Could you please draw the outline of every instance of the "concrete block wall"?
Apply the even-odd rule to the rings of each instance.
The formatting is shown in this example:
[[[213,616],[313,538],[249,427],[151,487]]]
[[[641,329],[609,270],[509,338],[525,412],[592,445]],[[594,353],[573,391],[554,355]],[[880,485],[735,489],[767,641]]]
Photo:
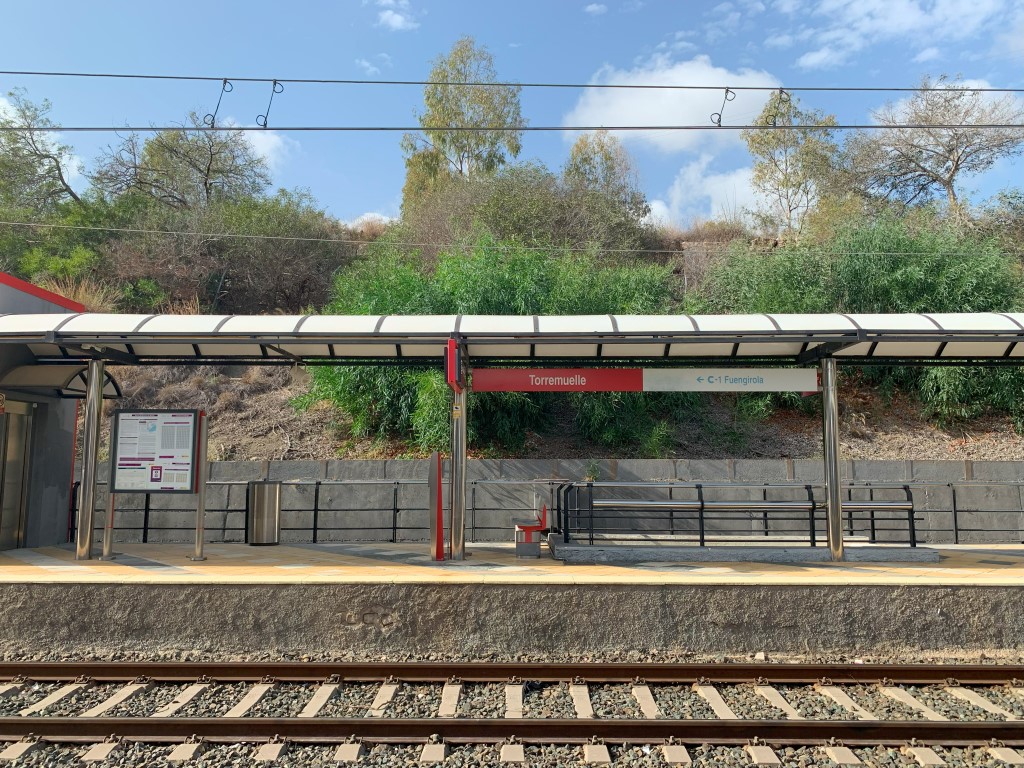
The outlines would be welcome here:
[[[242,541],[248,480],[282,480],[282,541],[310,541],[315,484],[319,480],[319,540],[389,540],[394,532],[399,540],[424,540],[427,535],[427,462],[422,460],[334,460],[330,461],[212,462],[207,497],[206,532],[210,541]],[[706,483],[705,499],[743,499],[804,500],[808,496],[803,484],[819,485],[816,496],[821,500],[822,464],[813,460],[692,459],[521,460],[487,459],[468,462],[467,539],[510,541],[515,520],[535,508],[535,498],[554,508],[554,482],[559,480],[628,482],[670,480]],[[925,483],[914,490],[919,542],[952,542],[954,494],[961,542],[1020,542],[1024,536],[1024,462],[904,461],[846,460],[842,463],[842,479],[859,483]],[[150,497],[149,541],[190,540],[195,520],[193,495],[154,495]],[[140,540],[145,497],[140,495],[118,496],[117,540]],[[762,533],[764,521],[759,513],[732,516],[728,523],[709,524],[709,533]],[[878,539],[903,542],[908,538],[905,514],[877,514]],[[668,498],[668,489],[634,488],[601,488],[604,498]],[[667,529],[668,513],[646,514],[625,515],[629,525],[641,530]],[[806,532],[805,520],[769,520],[770,534]],[[696,530],[696,522],[685,513],[674,513],[675,530]],[[874,489],[874,499],[903,499],[902,489]],[[97,529],[105,519],[106,493],[102,485],[98,494]],[[696,498],[693,489],[676,489],[672,498]],[[857,487],[851,494],[854,499],[868,499],[869,490]],[[764,488],[726,488],[714,484],[768,485]],[[866,523],[861,523],[858,533],[866,533]],[[824,539],[823,520],[817,534]]]

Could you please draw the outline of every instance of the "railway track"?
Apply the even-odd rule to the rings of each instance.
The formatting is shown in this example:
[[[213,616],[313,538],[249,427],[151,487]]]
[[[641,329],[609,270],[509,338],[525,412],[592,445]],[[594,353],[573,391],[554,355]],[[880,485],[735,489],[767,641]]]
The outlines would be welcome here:
[[[130,766],[131,754],[147,750],[144,764],[207,764],[216,749],[248,749],[250,758],[267,763],[310,749],[330,764],[363,761],[376,749],[386,765],[390,749],[398,765],[407,764],[414,746],[417,760],[440,761],[447,752],[488,747],[496,761],[537,765],[550,744],[574,751],[576,763],[600,764],[632,749],[644,765],[719,764],[716,750],[730,750],[740,765],[784,765],[787,754],[811,755],[797,765],[1024,765],[1024,666],[971,665],[763,664],[278,663],[0,663],[0,762],[40,766],[61,761],[30,762],[47,750]],[[878,747],[904,762],[873,762]]]

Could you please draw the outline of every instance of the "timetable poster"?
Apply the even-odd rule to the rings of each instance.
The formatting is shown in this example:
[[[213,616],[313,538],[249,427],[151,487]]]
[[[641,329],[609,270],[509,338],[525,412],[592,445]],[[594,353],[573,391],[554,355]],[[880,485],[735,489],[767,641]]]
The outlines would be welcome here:
[[[113,493],[194,493],[197,446],[196,436],[199,412],[193,410],[171,411],[116,411],[114,415],[111,464],[113,472],[111,488]]]

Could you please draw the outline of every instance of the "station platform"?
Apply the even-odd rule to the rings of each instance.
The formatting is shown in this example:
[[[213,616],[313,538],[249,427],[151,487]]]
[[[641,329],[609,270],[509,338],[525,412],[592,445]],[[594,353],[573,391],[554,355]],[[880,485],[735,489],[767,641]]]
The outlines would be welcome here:
[[[208,544],[205,562],[191,562],[191,544],[118,544],[116,561],[75,561],[73,550],[58,547],[0,551],[0,654],[59,652],[79,656],[139,651],[214,654],[295,653],[371,660],[405,654],[437,654],[454,659],[530,654],[569,659],[627,651],[719,653],[845,653],[1024,651],[1024,545],[965,545],[935,548],[938,562],[901,563],[883,562],[660,562],[656,559],[625,564],[568,564],[549,558],[517,560],[512,544],[469,544],[466,561],[435,563],[428,557],[426,544],[365,542],[252,547],[241,544]]]
[[[288,544],[255,547],[237,543],[205,545],[206,561],[190,561],[194,548],[189,544],[117,544],[115,561],[76,561],[70,546],[0,551],[0,583],[143,583],[147,584],[216,583],[292,584],[334,583],[657,584],[757,584],[903,585],[907,584],[1024,586],[1024,545],[970,545],[918,547],[917,551],[933,555],[925,562],[892,562],[892,552],[916,551],[905,547],[847,546],[848,562],[727,562],[714,560],[715,547],[705,548],[701,563],[659,561],[657,549],[652,547],[648,560],[624,563],[567,563],[545,556],[535,559],[516,559],[512,543],[467,544],[465,561],[432,562],[425,543],[356,543]],[[816,549],[827,557],[827,548]],[[877,554],[877,561],[870,561],[871,553]]]

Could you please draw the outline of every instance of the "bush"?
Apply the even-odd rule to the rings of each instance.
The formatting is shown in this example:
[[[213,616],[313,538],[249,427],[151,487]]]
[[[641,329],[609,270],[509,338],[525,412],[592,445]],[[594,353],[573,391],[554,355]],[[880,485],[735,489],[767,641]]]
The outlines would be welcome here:
[[[1012,312],[1024,306],[1024,282],[1017,258],[1003,251],[994,239],[966,237],[950,226],[923,212],[907,219],[883,218],[875,223],[848,227],[827,244],[811,249],[800,246],[785,246],[768,253],[753,253],[746,249],[734,251],[709,278],[701,310],[726,313],[919,313]],[[917,394],[935,418],[944,423],[971,418],[992,408],[1017,415],[1021,408],[1023,376],[1017,369],[939,368],[902,367],[866,368],[866,377],[885,388],[902,387]]]
[[[465,252],[441,252],[433,272],[385,240],[368,247],[366,257],[337,276],[328,312],[339,314],[566,314],[663,313],[671,307],[671,271],[668,267],[631,263],[615,265],[601,263],[595,253],[565,255],[481,237]],[[422,368],[335,367],[314,369],[314,394],[330,399],[352,416],[356,434],[406,437],[423,450],[444,448],[448,444],[449,394],[439,372]],[[480,393],[470,397],[469,441],[514,448],[522,445],[528,432],[544,425],[551,396],[521,393]],[[608,422],[614,407],[601,428],[598,405],[584,422],[594,425],[589,430],[607,444],[664,442],[665,431],[653,417],[661,398],[633,394],[630,400],[630,425],[617,432]]]

